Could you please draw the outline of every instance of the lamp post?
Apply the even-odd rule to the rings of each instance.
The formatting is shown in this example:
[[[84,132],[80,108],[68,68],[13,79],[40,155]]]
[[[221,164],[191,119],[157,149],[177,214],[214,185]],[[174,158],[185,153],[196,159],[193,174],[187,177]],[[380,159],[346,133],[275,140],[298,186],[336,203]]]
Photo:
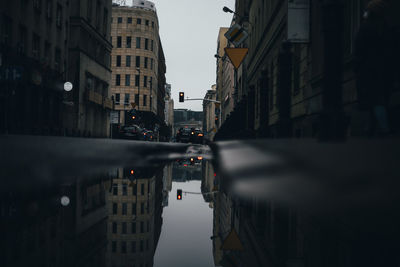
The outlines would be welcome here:
[[[140,75],[141,73],[140,68],[137,67],[136,70],[137,70],[139,74],[138,85],[138,103],[136,103],[138,107],[139,111],[140,109],[139,110],[140,100]]]

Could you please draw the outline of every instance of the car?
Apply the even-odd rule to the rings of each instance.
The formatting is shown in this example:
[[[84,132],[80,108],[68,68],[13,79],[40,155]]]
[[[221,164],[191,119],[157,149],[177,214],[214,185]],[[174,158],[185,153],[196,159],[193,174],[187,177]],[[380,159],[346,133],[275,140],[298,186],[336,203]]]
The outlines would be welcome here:
[[[120,127],[120,131],[119,134],[120,138],[124,139],[137,140],[143,140],[142,133],[143,129],[136,125],[126,125]]]
[[[191,136],[191,129],[187,128],[180,128],[177,134],[177,138],[176,138],[178,142],[186,143],[190,142]]]
[[[154,141],[154,132],[150,130],[145,129],[144,128],[142,132],[143,136],[143,140],[148,141]]]

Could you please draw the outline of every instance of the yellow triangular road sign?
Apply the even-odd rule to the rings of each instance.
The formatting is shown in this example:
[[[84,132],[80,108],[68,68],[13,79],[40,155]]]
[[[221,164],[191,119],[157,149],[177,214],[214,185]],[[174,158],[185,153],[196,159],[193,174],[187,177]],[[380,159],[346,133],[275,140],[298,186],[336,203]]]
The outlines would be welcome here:
[[[248,52],[248,48],[224,48],[225,52],[229,58],[232,64],[234,65],[235,69],[238,69]]]
[[[221,247],[222,250],[239,251],[245,250],[239,238],[237,233],[236,233],[235,229],[232,229],[231,231],[223,242],[222,246]]]

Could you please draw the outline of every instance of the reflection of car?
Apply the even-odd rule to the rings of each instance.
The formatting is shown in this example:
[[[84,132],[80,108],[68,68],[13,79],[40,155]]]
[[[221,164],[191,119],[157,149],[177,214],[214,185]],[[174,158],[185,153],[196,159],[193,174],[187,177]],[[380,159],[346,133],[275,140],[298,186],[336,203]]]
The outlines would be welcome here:
[[[142,130],[139,126],[135,125],[127,125],[121,127],[119,132],[120,138],[127,139],[138,140],[142,140]]]

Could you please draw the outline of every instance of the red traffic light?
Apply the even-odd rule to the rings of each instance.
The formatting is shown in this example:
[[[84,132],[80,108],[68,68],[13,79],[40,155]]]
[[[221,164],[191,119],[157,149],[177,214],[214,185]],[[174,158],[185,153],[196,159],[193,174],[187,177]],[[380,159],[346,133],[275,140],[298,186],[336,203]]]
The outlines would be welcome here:
[[[183,190],[179,189],[177,191],[177,200],[182,200],[182,191]]]
[[[179,92],[179,102],[184,102],[184,92]]]
[[[130,170],[130,174],[133,175],[134,175],[134,170]]]

